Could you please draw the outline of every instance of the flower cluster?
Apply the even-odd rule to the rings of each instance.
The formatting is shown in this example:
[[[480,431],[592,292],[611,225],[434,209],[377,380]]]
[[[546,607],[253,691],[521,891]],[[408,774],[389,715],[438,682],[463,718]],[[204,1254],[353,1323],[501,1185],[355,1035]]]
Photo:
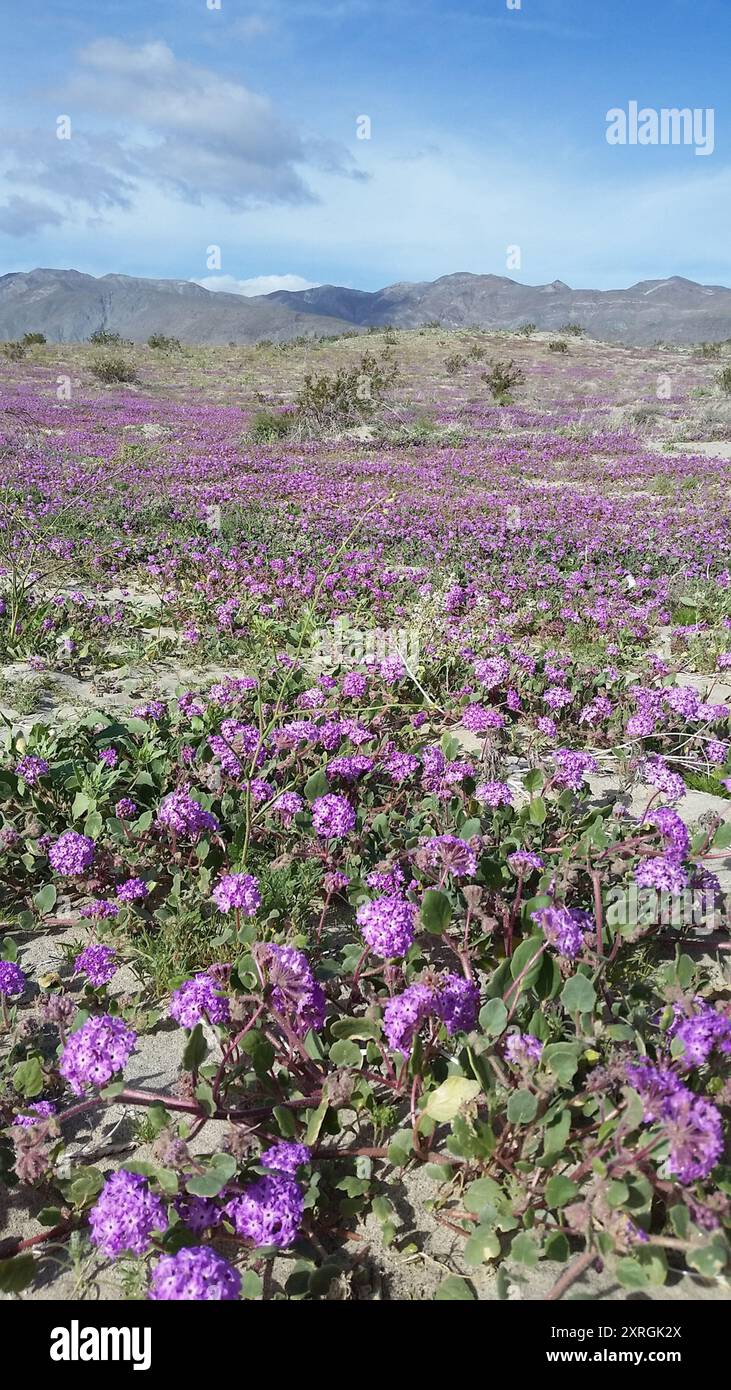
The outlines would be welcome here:
[[[222,993],[218,982],[210,972],[201,972],[174,991],[169,1008],[170,1015],[183,1027],[191,1029],[205,1018],[213,1024],[226,1024],[230,1018],[230,1009],[228,1000]]]
[[[101,1087],[109,1083],[113,1077],[124,1068],[135,1046],[136,1034],[121,1018],[109,1015],[90,1017],[76,1032],[72,1033],[65,1046],[59,1062],[59,1070],[75,1095],[82,1095],[87,1087]]]
[[[221,1255],[209,1246],[183,1247],[175,1254],[162,1256],[153,1267],[147,1297],[151,1300],[190,1301],[234,1301],[240,1298],[241,1278],[237,1270]]]
[[[244,1192],[227,1203],[225,1211],[238,1236],[251,1241],[257,1247],[270,1246],[281,1249],[289,1248],[297,1237],[304,1212],[304,1198],[299,1184],[290,1174],[283,1172],[272,1172],[252,1183]]]
[[[161,803],[157,812],[157,823],[177,836],[195,840],[206,830],[214,831],[218,829],[218,823],[215,817],[207,811],[185,791],[181,790],[168,794]]]
[[[96,988],[104,986],[110,982],[117,970],[116,951],[112,948],[102,945],[91,945],[83,950],[75,959],[74,967],[77,974],[84,974],[92,986]]]
[[[375,954],[385,959],[399,958],[405,955],[413,943],[416,923],[416,907],[398,895],[387,895],[363,904],[357,911],[357,920],[367,944]]]
[[[152,1193],[145,1178],[121,1168],[107,1179],[100,1195],[90,1213],[91,1241],[108,1257],[113,1258],[127,1252],[142,1255],[151,1247],[153,1232],[163,1232],[169,1223],[162,1200]]]
[[[80,876],[91,867],[95,857],[95,842],[83,834],[73,831],[65,831],[49,849],[48,857],[52,868],[61,876],[70,877]]]
[[[252,875],[241,873],[222,875],[213,891],[212,897],[221,912],[241,911],[246,917],[253,917],[261,904],[261,897],[258,880]]]

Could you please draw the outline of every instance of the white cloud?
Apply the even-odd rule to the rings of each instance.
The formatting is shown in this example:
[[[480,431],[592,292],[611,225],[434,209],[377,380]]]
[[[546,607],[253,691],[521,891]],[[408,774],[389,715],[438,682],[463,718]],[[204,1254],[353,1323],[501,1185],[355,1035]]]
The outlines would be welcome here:
[[[154,41],[135,46],[115,39],[97,39],[79,54],[77,67],[64,91],[55,94],[62,110],[72,112],[72,140],[57,140],[54,132],[25,128],[2,132],[0,162],[16,193],[16,210],[5,204],[5,226],[30,225],[35,207],[35,226],[58,221],[80,221],[91,211],[139,206],[154,185],[166,196],[194,206],[214,205],[237,212],[274,205],[304,206],[317,200],[310,183],[314,171],[352,178],[362,177],[345,145],[294,128],[279,115],[269,98],[215,71],[179,60],[167,43]],[[17,201],[25,201],[26,213],[17,214]],[[38,195],[59,201],[40,204]]]
[[[315,288],[319,282],[312,282],[293,274],[259,276],[248,279],[238,279],[230,275],[211,276],[196,280],[195,283],[210,291],[237,294],[249,297],[264,295],[280,290],[299,291]]]

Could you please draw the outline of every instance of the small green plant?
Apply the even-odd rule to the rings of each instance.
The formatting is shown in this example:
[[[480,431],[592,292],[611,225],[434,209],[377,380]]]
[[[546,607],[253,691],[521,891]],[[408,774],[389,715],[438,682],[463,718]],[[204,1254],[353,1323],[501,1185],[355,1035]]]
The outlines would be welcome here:
[[[38,332],[28,332],[23,335],[22,344],[27,347],[46,344],[47,340],[45,334]]]
[[[286,438],[292,427],[292,414],[282,413],[277,413],[267,410],[257,412],[253,417],[248,435],[254,443],[270,443]]]
[[[565,336],[579,337],[583,335],[584,331],[583,327],[579,324],[570,322],[563,325],[559,328],[559,332]]]
[[[137,380],[137,373],[133,364],[121,354],[110,354],[105,356],[100,355],[91,360],[90,369],[92,375],[105,384],[130,383]]]
[[[454,376],[460,373],[466,367],[466,362],[464,358],[457,354],[453,354],[446,359],[444,365],[446,373],[450,376]]]
[[[11,361],[19,361],[25,358],[27,351],[27,347],[22,341],[7,341],[3,346],[3,355]]]
[[[564,354],[568,352],[568,345],[565,339],[554,339],[549,341],[548,347],[551,352]]]
[[[702,358],[712,360],[721,358],[721,342],[701,342],[698,346],[697,351]]]
[[[499,404],[508,404],[511,400],[511,393],[515,387],[523,384],[525,380],[523,370],[512,360],[508,361],[496,360],[490,364],[490,370],[482,374],[482,379],[487,385],[495,401]]]
[[[118,332],[114,332],[104,329],[98,329],[89,337],[89,342],[96,346],[132,347],[131,341],[123,339]]]
[[[731,395],[731,365],[723,368],[716,378],[717,382],[724,394]]]
[[[147,344],[150,348],[162,351],[171,352],[181,350],[181,343],[179,339],[172,337],[168,337],[161,333],[154,333],[147,339]]]
[[[537,331],[537,327],[535,323],[529,322],[520,326],[517,330],[518,335],[526,338],[527,339],[531,338],[534,332]]]

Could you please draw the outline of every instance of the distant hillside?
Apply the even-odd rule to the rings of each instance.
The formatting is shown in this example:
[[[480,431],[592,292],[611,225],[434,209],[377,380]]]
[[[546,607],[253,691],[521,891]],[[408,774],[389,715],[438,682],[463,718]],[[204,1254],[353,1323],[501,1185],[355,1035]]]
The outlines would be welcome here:
[[[265,338],[283,342],[300,335],[323,336],[353,329],[349,323],[322,314],[316,319],[307,311],[275,302],[270,296],[253,298],[209,291],[189,281],[138,278],[112,274],[97,278],[72,270],[39,269],[0,277],[0,339],[15,339],[27,332],[42,332],[50,342],[86,341],[96,330],[114,331],[133,341],[145,341],[154,331],[197,344],[252,343]]]
[[[138,278],[112,274],[97,278],[72,270],[39,269],[0,277],[0,339],[14,339],[32,331],[44,333],[50,342],[83,341],[102,328],[142,342],[154,331],[199,344],[252,343],[265,338],[283,342],[299,336],[323,336],[390,324],[398,328],[414,328],[436,320],[446,328],[514,329],[530,322],[540,329],[557,331],[566,323],[579,323],[591,337],[645,346],[660,340],[679,343],[731,339],[731,288],[702,285],[680,277],[644,281],[624,290],[574,290],[561,281],[532,287],[501,276],[458,273],[429,282],[395,284],[374,293],[328,285],[297,292],[281,291],[255,298],[209,291],[189,281]]]
[[[446,327],[516,328],[531,321],[540,329],[556,331],[566,323],[580,323],[591,337],[648,346],[659,340],[682,343],[731,338],[731,289],[719,286],[705,286],[680,277],[641,282],[625,290],[574,290],[560,280],[541,286],[526,286],[506,277],[457,273],[429,282],[396,284],[370,294],[328,285],[300,292],[277,291],[266,298],[315,315],[334,314],[356,326],[386,325],[409,328],[437,320]]]

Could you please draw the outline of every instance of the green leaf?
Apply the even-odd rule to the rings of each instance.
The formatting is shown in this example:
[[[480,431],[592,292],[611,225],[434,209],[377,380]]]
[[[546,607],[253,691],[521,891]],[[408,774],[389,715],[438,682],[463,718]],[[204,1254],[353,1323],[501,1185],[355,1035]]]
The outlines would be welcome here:
[[[562,1207],[574,1199],[579,1190],[578,1185],[563,1175],[556,1175],[550,1178],[546,1186],[546,1198],[549,1206],[557,1208]]]
[[[509,1121],[513,1124],[526,1124],[531,1122],[536,1116],[538,1105],[537,1097],[530,1090],[522,1089],[513,1093],[508,1101],[507,1112]]]
[[[254,1270],[247,1270],[243,1273],[241,1285],[241,1295],[243,1299],[253,1299],[257,1298],[261,1295],[263,1288],[263,1280]]]
[[[242,1050],[251,1057],[253,1067],[256,1073],[262,1077],[271,1067],[275,1057],[275,1051],[273,1045],[259,1029],[252,1029],[242,1040],[241,1044]]]
[[[13,1084],[16,1091],[27,1099],[31,1099],[37,1096],[43,1091],[45,1083],[41,1063],[38,1057],[32,1056],[16,1066],[13,1076]]]
[[[400,1131],[394,1137],[388,1146],[387,1157],[390,1164],[395,1167],[404,1167],[409,1161],[413,1152],[413,1138],[410,1131]]]
[[[210,1082],[203,1080],[197,1084],[195,1091],[195,1096],[198,1101],[201,1108],[209,1117],[215,1115],[216,1105],[214,1098],[212,1086]]]
[[[92,803],[88,795],[81,792],[77,792],[73,801],[71,811],[72,819],[76,820],[88,812]]]
[[[202,1026],[199,1022],[193,1029],[186,1043],[183,1054],[182,1065],[184,1071],[197,1072],[209,1052]]]
[[[450,1275],[441,1282],[434,1295],[435,1301],[476,1301],[476,1295],[467,1281],[457,1275]]]
[[[626,1183],[618,1179],[614,1179],[609,1184],[607,1190],[607,1201],[610,1207],[617,1208],[621,1207],[628,1201],[629,1195],[629,1188]]]
[[[541,1061],[557,1078],[564,1085],[569,1085],[573,1079],[578,1066],[578,1047],[574,1044],[557,1043],[545,1045]]]
[[[731,821],[727,821],[720,825],[714,837],[713,844],[713,849],[726,849],[731,848]]]
[[[308,1147],[312,1147],[316,1142],[319,1136],[329,1105],[329,1099],[325,1096],[318,1107],[311,1113],[303,1143]]]
[[[97,839],[100,835],[103,828],[103,819],[101,815],[98,811],[92,811],[87,817],[84,826],[84,833],[88,838]]]
[[[104,1176],[100,1170],[94,1167],[79,1167],[71,1172],[69,1178],[59,1182],[60,1189],[66,1200],[76,1207],[85,1207],[101,1190],[104,1184]]]
[[[486,1003],[480,1012],[479,1021],[482,1028],[489,1036],[497,1037],[504,1031],[508,1020],[508,1009],[501,998],[493,998]]]
[[[498,1210],[506,1206],[508,1199],[500,1186],[493,1178],[484,1177],[475,1180],[466,1188],[463,1200],[464,1207],[468,1212],[479,1215],[486,1207],[490,1206]]]
[[[296,1135],[297,1129],[296,1121],[292,1110],[284,1106],[275,1106],[272,1113],[277,1123],[280,1133],[284,1139],[292,1139]]]
[[[429,1095],[426,1106],[426,1113],[433,1119],[440,1123],[452,1121],[464,1104],[474,1099],[481,1092],[481,1086],[478,1081],[458,1076],[450,1076],[434,1091]]]
[[[569,1259],[570,1248],[566,1236],[560,1232],[553,1232],[547,1237],[544,1251],[546,1259],[556,1261],[560,1263],[564,1263]]]
[[[429,889],[425,892],[421,907],[421,921],[426,930],[432,934],[439,935],[443,934],[449,927],[452,915],[452,909],[450,901],[446,894],[438,890]]]
[[[19,1293],[28,1287],[34,1278],[35,1268],[35,1262],[31,1254],[23,1254],[10,1259],[0,1260],[0,1292],[10,1294]]]
[[[463,1255],[465,1263],[469,1265],[481,1265],[485,1260],[498,1258],[501,1251],[501,1243],[499,1237],[493,1229],[487,1226],[479,1226],[468,1239],[465,1245]]]
[[[529,803],[529,818],[531,822],[536,825],[540,825],[544,824],[547,814],[546,804],[542,797],[536,797]]]
[[[37,1219],[42,1226],[51,1228],[59,1224],[63,1218],[63,1213],[61,1209],[57,1207],[43,1207],[37,1216]]]
[[[566,1010],[571,1014],[589,1013],[593,1011],[596,1001],[596,992],[590,980],[584,974],[578,973],[567,980],[561,993],[561,1000]]]
[[[532,1267],[536,1265],[540,1257],[540,1248],[536,1240],[527,1232],[521,1232],[513,1238],[510,1250],[510,1257],[520,1263]]]
[[[186,1191],[192,1195],[211,1198],[216,1196],[223,1190],[228,1180],[223,1176],[213,1171],[208,1173],[196,1176],[188,1180],[186,1184]]]
[[[334,1022],[331,1029],[332,1036],[338,1039],[350,1039],[379,1041],[381,1034],[381,1027],[379,1022],[366,1018],[343,1018]]]
[[[324,770],[320,769],[309,777],[305,785],[304,792],[306,798],[310,803],[329,793],[329,785],[327,777]]]
[[[550,1123],[545,1126],[544,1133],[544,1146],[543,1153],[545,1157],[559,1153],[563,1150],[571,1129],[571,1114],[568,1109],[564,1109],[556,1116],[552,1118]]]
[[[34,895],[33,902],[40,915],[45,915],[53,909],[56,903],[57,897],[57,892],[56,887],[50,883],[45,885]]]
[[[724,1237],[719,1235],[709,1244],[700,1248],[690,1249],[686,1254],[686,1259],[689,1266],[705,1277],[717,1277],[726,1267],[728,1256],[728,1250]]]
[[[335,1066],[359,1068],[362,1064],[363,1058],[360,1047],[353,1041],[344,1039],[334,1042],[329,1051],[329,1056]]]
[[[637,1260],[631,1257],[625,1257],[618,1261],[616,1267],[616,1277],[621,1286],[625,1288],[637,1290],[646,1288],[650,1281],[648,1273]]]
[[[520,992],[532,987],[541,971],[543,960],[542,948],[544,944],[542,936],[534,935],[521,942],[511,960],[511,974],[514,981],[525,971],[519,987],[511,990],[510,999],[512,1004]]]

